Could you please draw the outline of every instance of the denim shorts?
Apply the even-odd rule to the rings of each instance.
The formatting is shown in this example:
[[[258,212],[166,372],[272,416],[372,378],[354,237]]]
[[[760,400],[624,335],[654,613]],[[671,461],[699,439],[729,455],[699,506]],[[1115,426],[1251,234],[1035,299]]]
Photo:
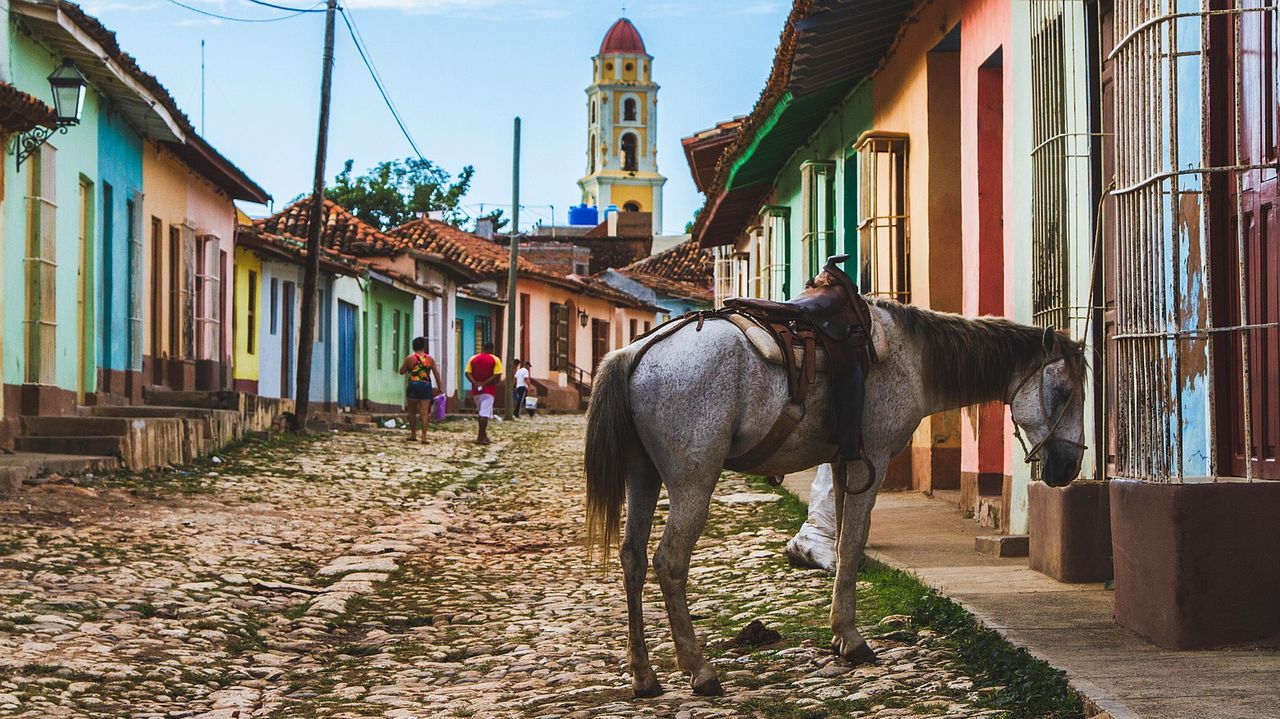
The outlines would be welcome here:
[[[432,383],[428,381],[412,381],[408,384],[407,393],[407,398],[411,400],[429,400],[433,399]]]

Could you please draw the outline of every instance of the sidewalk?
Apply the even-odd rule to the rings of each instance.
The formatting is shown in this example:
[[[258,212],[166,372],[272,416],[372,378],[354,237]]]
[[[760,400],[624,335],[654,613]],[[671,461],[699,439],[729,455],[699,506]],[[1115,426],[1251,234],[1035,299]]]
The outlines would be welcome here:
[[[1022,646],[1051,665],[1067,672],[1071,685],[1099,709],[1107,711],[1116,719],[1280,719],[1280,652],[1263,650],[1167,651],[1149,643],[1112,621],[1112,593],[1098,584],[1062,584],[1028,568],[1026,558],[995,558],[974,552],[974,537],[991,532],[962,517],[953,505],[915,493],[882,493],[874,510],[867,555],[893,567],[908,571],[960,604],[1015,645]],[[783,485],[807,502],[809,476],[794,475]]]

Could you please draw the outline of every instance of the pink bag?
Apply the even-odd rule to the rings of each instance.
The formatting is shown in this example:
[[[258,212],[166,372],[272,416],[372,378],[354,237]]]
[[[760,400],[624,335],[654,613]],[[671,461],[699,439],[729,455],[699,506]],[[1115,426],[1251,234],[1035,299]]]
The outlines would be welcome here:
[[[433,398],[431,409],[431,419],[435,421],[444,421],[446,412],[446,396],[442,394]]]

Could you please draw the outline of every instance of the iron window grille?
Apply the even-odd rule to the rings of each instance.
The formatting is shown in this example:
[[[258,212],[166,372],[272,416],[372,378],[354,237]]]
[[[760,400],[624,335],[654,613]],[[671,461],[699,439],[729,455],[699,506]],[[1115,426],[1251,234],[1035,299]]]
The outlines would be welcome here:
[[[910,239],[908,165],[909,136],[903,132],[867,131],[853,145],[860,158],[861,195],[859,205],[865,209],[859,226],[859,286],[866,295],[889,298],[904,303],[911,302]]]

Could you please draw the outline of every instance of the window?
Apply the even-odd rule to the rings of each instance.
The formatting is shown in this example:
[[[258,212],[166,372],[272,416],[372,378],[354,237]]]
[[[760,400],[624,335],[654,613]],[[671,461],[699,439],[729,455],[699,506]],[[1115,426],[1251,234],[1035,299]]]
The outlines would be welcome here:
[[[390,350],[390,362],[393,366],[396,362],[396,355],[400,350],[402,341],[401,322],[401,312],[398,310],[392,310],[392,340]]]
[[[153,357],[158,357],[162,354],[163,340],[162,324],[165,305],[163,301],[164,235],[162,221],[154,215],[151,219],[151,251],[150,310],[151,314],[150,349]]]
[[[492,321],[490,317],[486,316],[478,316],[474,318],[474,335],[475,353],[481,353],[485,344],[492,342]]]
[[[628,339],[633,340],[637,337],[638,331],[638,319],[629,319],[629,334]]]
[[[761,223],[752,233],[753,240],[751,252],[754,263],[750,296],[767,299],[784,300],[788,298],[789,288],[787,280],[789,263],[789,208],[782,206],[764,206],[760,217]]]
[[[270,295],[269,299],[270,305],[269,321],[270,325],[269,330],[272,335],[278,334],[278,312],[279,308],[278,291],[278,278],[272,277],[270,283]]]
[[[26,314],[24,319],[26,369],[25,382],[53,384],[55,367],[53,362],[56,330],[56,214],[55,149],[47,144],[31,155],[29,175],[30,182],[26,200],[26,219],[27,233],[25,271]]]
[[[179,357],[179,344],[182,339],[182,229],[177,225],[169,225],[169,357]]]
[[[861,160],[859,176],[863,182],[860,207],[864,209],[859,227],[859,286],[865,294],[889,298],[905,303],[911,300],[908,185],[907,170],[908,138],[907,134],[872,131],[864,134],[855,145]]]
[[[384,332],[384,321],[383,304],[380,302],[375,303],[375,323],[374,332],[376,367],[379,370],[383,368],[383,364],[384,342],[383,338]]]
[[[623,205],[623,210],[627,212],[639,212],[641,208],[638,202],[632,201],[628,201]]]
[[[650,331],[651,327],[651,322],[646,320],[643,324],[644,332],[646,333]]]
[[[595,172],[596,166],[596,152],[595,150],[596,146],[594,134],[589,139],[588,156],[589,154],[589,174]]]
[[[637,162],[637,136],[633,133],[628,132],[623,135],[621,141],[622,169],[625,171],[636,171],[638,167]]]
[[[559,303],[550,303],[550,354],[548,366],[551,371],[568,371],[569,318],[568,307]]]
[[[134,193],[133,197],[126,201],[126,230],[129,250],[128,265],[128,326],[129,330],[128,345],[128,368],[136,370],[141,368],[142,344],[142,297],[141,288],[142,256],[143,252],[141,218],[138,209],[141,203],[141,193]]]
[[[581,262],[573,262],[573,274],[584,276],[589,274],[589,264]]]
[[[325,299],[325,293],[323,289],[318,289],[316,305],[314,316],[315,320],[313,339],[315,343],[321,343],[325,341],[325,335],[328,323],[327,320],[327,305]]]
[[[804,232],[800,240],[805,259],[804,275],[806,279],[817,275],[827,257],[835,254],[835,218],[834,185],[835,165],[830,162],[808,162],[801,165],[802,183],[802,200],[804,212]]]
[[[722,307],[725,300],[732,297],[748,296],[747,287],[751,279],[749,258],[748,254],[740,252],[732,245],[725,245],[712,248],[713,270],[713,288],[716,308]]]
[[[256,338],[258,322],[258,276],[256,271],[250,270],[247,273],[247,316],[246,329],[247,333],[246,348],[247,354],[252,355],[256,354],[257,344]]]
[[[624,100],[623,107],[623,120],[627,122],[633,122],[637,121],[637,101],[633,98],[628,98]]]
[[[221,253],[217,236],[201,235],[196,241],[198,250],[195,259],[195,309],[196,355],[202,359],[219,359],[221,352],[220,342],[221,332],[221,300],[222,296],[220,271]]]
[[[593,99],[589,103],[589,122],[593,125],[596,121],[596,103]]]

